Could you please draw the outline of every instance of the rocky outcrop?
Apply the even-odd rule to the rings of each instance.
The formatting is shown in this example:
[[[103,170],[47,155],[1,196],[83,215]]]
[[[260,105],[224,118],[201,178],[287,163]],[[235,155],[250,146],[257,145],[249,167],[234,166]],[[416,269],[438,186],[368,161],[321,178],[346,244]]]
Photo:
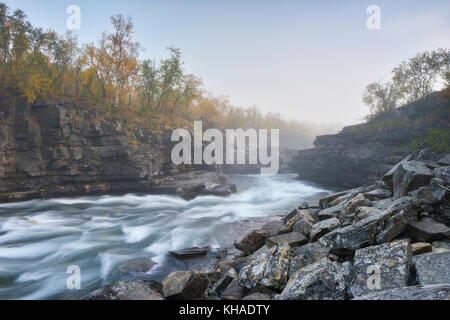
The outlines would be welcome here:
[[[373,183],[399,161],[412,151],[408,147],[415,138],[426,136],[429,128],[443,128],[450,129],[448,115],[450,111],[450,103],[439,101],[437,93],[433,93],[424,99],[409,105],[398,108],[393,112],[381,115],[367,123],[346,127],[338,134],[322,136],[318,136],[314,144],[315,148],[306,150],[300,150],[296,156],[290,161],[290,166],[293,171],[299,174],[299,179],[313,182],[328,188],[342,189],[356,187]],[[445,116],[435,116],[440,113]]]
[[[229,184],[225,177],[214,173],[192,172],[206,169],[201,166],[174,166],[170,158],[172,146],[171,132],[155,133],[143,128],[133,129],[122,119],[95,111],[92,107],[56,99],[34,104],[23,103],[7,98],[0,98],[0,188],[0,202],[14,201],[50,197],[132,192],[177,194],[186,198],[192,198],[200,194],[227,195],[235,192],[235,187]]]
[[[149,281],[139,280],[141,281],[129,282],[121,282],[110,285],[102,288],[89,294],[85,299],[90,300],[164,300],[164,298],[161,284],[154,281]]]

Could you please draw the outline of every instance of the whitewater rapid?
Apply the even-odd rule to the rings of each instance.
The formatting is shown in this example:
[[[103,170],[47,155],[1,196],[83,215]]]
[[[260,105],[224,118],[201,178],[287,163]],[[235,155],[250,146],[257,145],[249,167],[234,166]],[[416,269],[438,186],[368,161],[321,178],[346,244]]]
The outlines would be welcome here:
[[[204,196],[188,201],[175,196],[155,195],[137,195],[85,197],[38,200],[16,203],[0,204],[0,299],[63,299],[79,297],[104,285],[125,279],[117,269],[122,263],[136,258],[149,257],[157,264],[145,275],[150,279],[160,279],[170,271],[182,267],[167,255],[167,251],[196,246],[209,246],[220,248],[232,246],[236,234],[223,227],[245,219],[280,213],[296,207],[304,201],[315,201],[327,191],[304,183],[295,179],[295,175],[286,174],[282,175],[231,175],[231,182],[237,184],[238,192],[228,198]],[[66,269],[72,265],[80,266],[82,290],[68,290],[66,284],[68,276]]]

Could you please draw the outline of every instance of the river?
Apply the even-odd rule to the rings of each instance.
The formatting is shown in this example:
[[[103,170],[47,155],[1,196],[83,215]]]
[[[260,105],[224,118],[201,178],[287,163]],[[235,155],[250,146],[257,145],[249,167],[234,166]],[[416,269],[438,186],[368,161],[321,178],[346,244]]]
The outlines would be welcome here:
[[[238,192],[230,197],[201,196],[189,201],[174,196],[158,195],[136,195],[83,197],[37,200],[15,203],[0,204],[0,299],[65,299],[78,298],[102,286],[118,281],[134,279],[135,275],[126,275],[119,271],[120,266],[131,259],[146,257],[151,258],[156,264],[144,277],[159,281],[171,271],[187,267],[168,254],[168,250],[210,245],[213,249],[231,247],[239,228],[231,227],[246,219],[271,215],[295,208],[304,201],[315,202],[328,191],[297,181],[294,174],[276,175],[231,175],[229,180],[237,185]],[[66,273],[68,266],[78,266],[81,271],[81,290],[67,290],[66,282],[70,275]]]

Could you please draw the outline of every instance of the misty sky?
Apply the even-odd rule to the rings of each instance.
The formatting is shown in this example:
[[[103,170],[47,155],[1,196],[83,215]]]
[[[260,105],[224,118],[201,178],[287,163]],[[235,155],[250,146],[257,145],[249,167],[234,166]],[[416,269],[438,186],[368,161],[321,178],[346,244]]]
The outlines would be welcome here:
[[[96,41],[101,32],[110,29],[109,16],[119,13],[133,16],[135,24],[135,38],[145,50],[140,53],[141,58],[165,58],[167,45],[182,49],[186,70],[203,78],[206,88],[216,95],[227,95],[234,106],[245,106],[258,105],[262,110],[280,112],[285,118],[322,124],[338,123],[344,125],[360,122],[369,109],[361,101],[361,93],[370,81],[389,78],[392,67],[420,51],[450,46],[450,0],[391,0],[293,1],[275,0],[161,0],[157,1],[121,0],[41,0],[0,0],[13,9],[18,8],[24,9],[33,25],[53,29],[61,33],[65,32],[67,19],[66,8],[70,5],[79,5],[82,14],[81,29],[75,31],[82,43]],[[367,7],[373,4],[381,7],[381,30],[370,30],[366,27]]]

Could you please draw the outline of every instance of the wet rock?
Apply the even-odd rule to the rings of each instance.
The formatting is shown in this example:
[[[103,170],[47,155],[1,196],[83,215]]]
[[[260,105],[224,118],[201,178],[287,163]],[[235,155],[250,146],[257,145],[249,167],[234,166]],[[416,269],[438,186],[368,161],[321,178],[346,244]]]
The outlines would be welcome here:
[[[419,255],[424,253],[431,252],[432,250],[432,246],[430,243],[422,242],[417,242],[419,243],[414,243],[411,245],[412,249],[412,253],[415,257],[415,255]]]
[[[416,219],[418,210],[410,197],[403,197],[395,201],[388,209],[345,227],[336,229],[319,239],[319,243],[323,246],[331,248],[334,252],[338,252],[344,254],[364,246],[387,242],[392,240],[404,231],[408,222]]]
[[[362,296],[355,297],[354,300],[450,300],[450,284],[441,284],[439,285],[411,286],[411,287],[396,288],[367,294]]]
[[[294,224],[293,228],[293,232],[298,232],[309,238],[312,228],[313,224],[307,221],[308,220],[301,219]]]
[[[110,285],[102,288],[93,292],[86,297],[86,299],[93,300],[164,300],[162,286],[163,285],[159,283],[154,281],[147,281],[142,280],[134,282],[121,282]]]
[[[151,270],[156,263],[149,258],[137,258],[128,261],[120,265],[119,270],[120,272],[125,273],[146,273]]]
[[[437,178],[441,179],[444,183],[449,184],[450,182],[450,165],[446,165],[448,166],[441,167],[434,170],[434,176]]]
[[[354,278],[349,290],[353,296],[359,296],[373,291],[382,290],[407,286],[409,277],[412,252],[409,241],[398,241],[356,250],[354,258],[353,267]],[[372,282],[371,276],[379,272],[380,280],[378,288],[376,281]]]
[[[164,297],[167,299],[175,299],[180,300],[199,299],[204,298],[210,282],[207,274],[203,273],[193,270],[194,271],[177,271],[173,272],[166,277],[162,282],[163,288]]]
[[[423,186],[428,185],[430,181],[433,177],[433,173],[423,162],[417,161],[406,161],[408,162],[403,162],[398,166],[394,172],[393,177],[393,194],[394,198],[399,198],[408,194],[408,192],[415,190]]]
[[[332,218],[330,219],[324,220],[318,223],[314,224],[311,231],[310,238],[311,242],[315,242],[316,241],[321,237],[337,228],[339,228],[341,225],[340,221],[336,218]]]
[[[267,238],[265,242],[266,246],[271,247],[274,245],[278,245],[285,244],[290,246],[291,247],[297,247],[302,245],[308,242],[308,241],[305,236],[300,233],[296,232],[290,232],[292,233],[288,233],[275,236]]]
[[[304,267],[311,264],[318,262],[327,257],[330,252],[330,249],[322,246],[317,242],[313,243],[309,243],[300,247],[294,248],[290,263],[289,274],[290,278],[295,272]]]
[[[288,279],[290,260],[292,255],[291,248],[285,244],[275,245],[273,247],[262,252],[257,252],[253,255],[248,263],[242,267],[239,273],[239,284],[244,287],[251,289],[260,286],[264,286],[271,289],[281,291],[284,287]]]
[[[343,300],[345,297],[346,286],[344,277],[340,265],[325,258],[319,262],[307,266],[294,273],[290,278],[284,290],[277,298],[281,300]]]
[[[214,185],[205,188],[205,192],[204,193],[208,195],[222,196],[224,197],[229,196],[232,194],[236,193],[237,189],[236,190],[236,185],[232,184],[216,184],[218,185]]]
[[[169,253],[179,259],[183,259],[190,258],[198,256],[202,256],[206,255],[208,251],[211,248],[208,246],[200,248],[196,247],[183,249],[177,250],[169,251]]]
[[[198,183],[188,184],[180,186],[176,189],[176,194],[184,199],[188,200],[193,199],[199,195],[205,193],[206,187],[205,189],[205,184],[201,182]]]
[[[417,283],[421,285],[434,284],[450,284],[450,252],[443,252],[441,253],[430,253],[421,255],[414,257],[416,274],[416,279]]]
[[[224,290],[230,285],[232,281],[237,279],[237,275],[236,271],[232,268],[230,268],[222,273],[219,279],[213,286],[211,290],[211,292],[213,292],[219,295],[221,295]]]
[[[414,240],[423,241],[433,241],[442,239],[450,237],[450,228],[445,225],[438,222],[430,218],[425,218],[421,220],[409,222],[407,226],[407,231],[408,235],[412,237]]]

